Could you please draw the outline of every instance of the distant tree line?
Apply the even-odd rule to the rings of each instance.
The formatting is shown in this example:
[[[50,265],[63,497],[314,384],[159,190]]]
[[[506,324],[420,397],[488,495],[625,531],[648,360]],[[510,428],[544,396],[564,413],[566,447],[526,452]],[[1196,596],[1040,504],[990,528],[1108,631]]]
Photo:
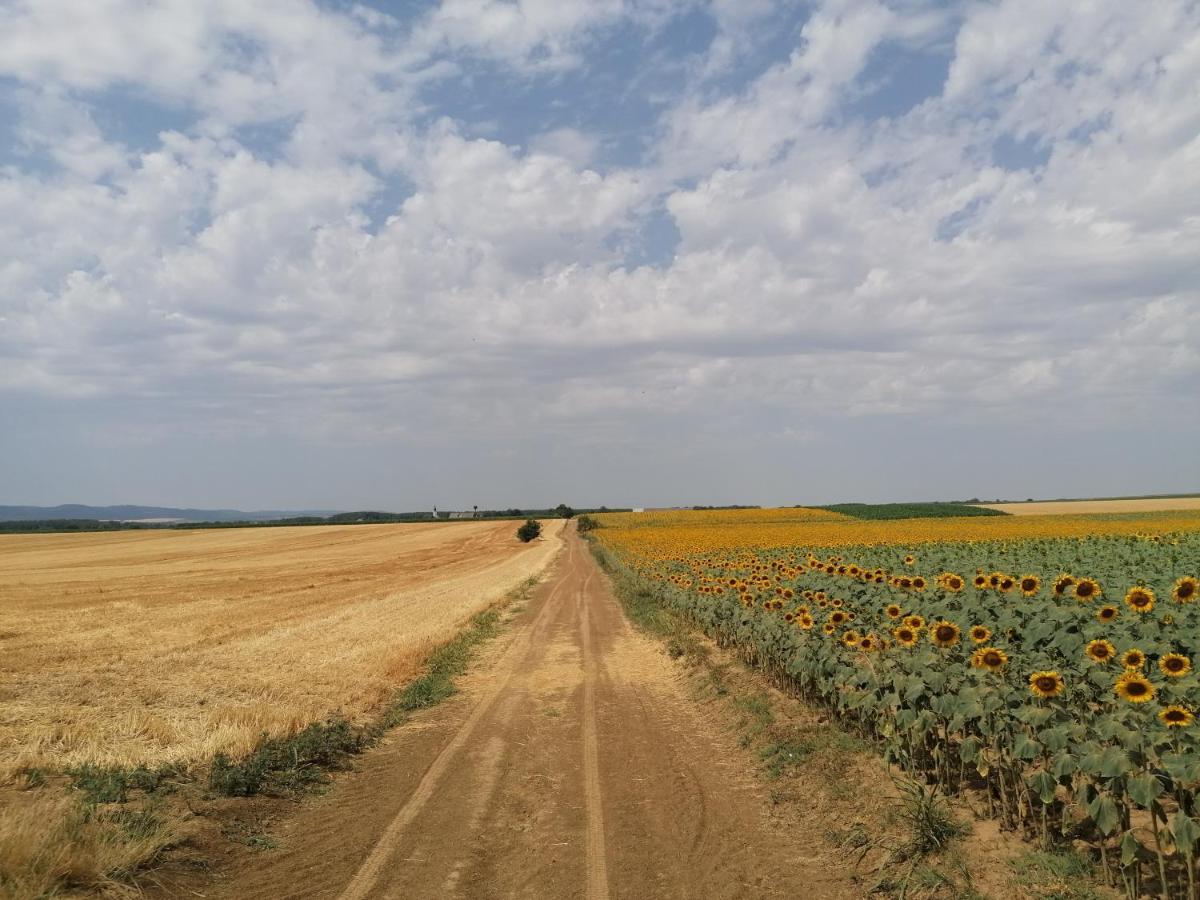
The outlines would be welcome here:
[[[0,533],[40,533],[167,529],[179,530],[225,528],[250,528],[329,525],[402,523],[437,521],[449,521],[441,518],[436,519],[431,511],[402,512],[398,513],[365,510],[335,514],[327,517],[305,516],[259,521],[173,522],[145,522],[90,519],[57,519],[0,521]],[[514,508],[478,511],[476,519],[521,519],[572,518],[578,512],[565,503],[553,508],[527,509]],[[602,506],[577,511],[581,513],[618,512],[630,511],[628,508],[610,508]]]

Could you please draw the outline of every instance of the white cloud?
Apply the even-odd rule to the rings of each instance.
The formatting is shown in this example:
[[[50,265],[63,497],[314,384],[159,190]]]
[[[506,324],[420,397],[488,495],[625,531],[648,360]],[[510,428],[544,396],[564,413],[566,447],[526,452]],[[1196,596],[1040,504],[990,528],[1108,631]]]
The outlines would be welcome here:
[[[1095,1],[1066,21],[1055,7],[1012,0],[965,9],[944,93],[891,120],[864,121],[840,114],[872,56],[890,43],[940,39],[947,20],[925,8],[866,1],[820,4],[793,52],[743,88],[718,89],[719,47],[691,90],[666,110],[643,166],[606,161],[604,132],[583,122],[536,127],[522,142],[466,138],[479,131],[446,119],[425,125],[422,86],[482,57],[531,78],[587,64],[593,35],[626,17],[660,26],[673,6],[448,0],[409,30],[365,8],[346,15],[308,4],[128,6],[109,0],[72,21],[68,4],[17,5],[0,14],[0,60],[23,87],[22,140],[50,166],[0,169],[0,379],[8,395],[158,398],[200,421],[312,423],[311,429],[492,428],[494,433],[639,422],[653,414],[720,419],[807,441],[813,430],[781,425],[777,417],[919,415],[995,423],[1028,419],[1031,408],[1069,406],[1100,423],[1153,418],[1172,405],[1194,405],[1200,331],[1200,106],[1200,30],[1193,5],[1163,2],[1152,12]],[[135,151],[96,126],[97,90],[129,84],[193,114],[192,126],[164,134],[155,149]],[[650,210],[666,210],[681,237],[672,259],[628,270],[619,254]],[[752,41],[762,9],[716,4],[724,35]],[[1043,153],[1027,167],[998,166],[993,144],[1004,135],[1032,141]],[[284,134],[276,153],[256,150],[243,127],[267,122]]]

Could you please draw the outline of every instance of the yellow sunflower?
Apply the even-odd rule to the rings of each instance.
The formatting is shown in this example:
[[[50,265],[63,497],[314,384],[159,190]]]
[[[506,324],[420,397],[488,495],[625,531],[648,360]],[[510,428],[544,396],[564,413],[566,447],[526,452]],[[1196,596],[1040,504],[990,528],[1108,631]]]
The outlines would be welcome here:
[[[904,619],[904,623],[910,627],[918,630],[923,629],[926,623],[922,616],[914,614],[908,616]]]
[[[1139,649],[1135,648],[1131,648],[1123,653],[1121,660],[1123,667],[1129,670],[1140,670],[1144,667],[1146,660],[1145,654]]]
[[[1029,685],[1031,693],[1042,698],[1049,698],[1061,694],[1065,688],[1065,681],[1057,671],[1051,670],[1033,672],[1029,678]]]
[[[840,610],[836,610],[830,614],[828,621],[836,626],[844,623],[848,617],[845,611]]]
[[[1096,639],[1089,642],[1085,650],[1086,655],[1095,662],[1106,664],[1115,658],[1116,650],[1114,646],[1110,641],[1103,639]]]
[[[827,635],[833,635],[836,629],[836,627],[831,623],[827,622],[822,625],[822,631]]]
[[[903,559],[904,565],[913,565],[916,561],[916,557],[911,554],[907,554]]]
[[[943,648],[950,647],[958,643],[960,636],[959,626],[951,622],[942,620],[937,622],[930,626],[930,639],[936,645]]]
[[[1114,686],[1115,693],[1124,700],[1133,703],[1143,703],[1153,699],[1156,693],[1154,685],[1143,675],[1137,671],[1128,671],[1118,678]]]
[[[912,588],[918,591],[924,591],[927,585],[926,579],[922,576],[919,575],[912,578],[911,583]]]
[[[1025,575],[1021,577],[1019,585],[1023,595],[1030,598],[1039,592],[1041,585],[1040,578],[1034,575]]]
[[[1055,595],[1060,596],[1064,595],[1068,589],[1074,584],[1075,580],[1070,574],[1063,573],[1053,582],[1053,591]]]
[[[1080,602],[1089,602],[1102,594],[1099,583],[1095,580],[1090,578],[1081,578],[1074,583],[1074,595],[1076,600]]]
[[[892,630],[893,635],[898,643],[907,648],[915,646],[918,640],[918,634],[917,630],[907,625],[901,625]]]
[[[997,586],[1000,591],[1004,593],[1007,593],[1013,590],[1016,585],[1016,581],[1012,576],[1006,575],[1002,575]]]
[[[901,606],[897,604],[889,604],[885,609],[885,614],[892,619],[899,619],[903,614],[903,610]]]
[[[1182,706],[1176,705],[1171,705],[1161,710],[1158,715],[1161,721],[1168,727],[1189,727],[1193,722],[1195,717],[1193,713],[1188,709]]]
[[[854,630],[848,630],[843,634],[842,639],[843,643],[848,647],[852,647],[856,646],[860,638],[860,636]]]
[[[1147,588],[1138,586],[1134,586],[1129,589],[1124,598],[1124,603],[1136,612],[1144,614],[1151,611],[1155,605],[1155,597],[1153,591]]]
[[[1008,663],[1008,656],[1003,650],[993,647],[981,647],[972,654],[971,665],[976,668],[994,672],[1003,668]]]
[[[1192,662],[1187,656],[1177,653],[1169,653],[1161,656],[1158,663],[1162,672],[1169,677],[1178,678],[1188,675],[1192,669]]]
[[[989,629],[981,625],[975,625],[970,629],[969,634],[972,641],[977,644],[982,644],[987,642],[990,638],[992,633]]]
[[[988,576],[981,574],[977,574],[973,579],[973,586],[977,589],[982,590],[988,587]]]
[[[1102,622],[1109,622],[1115,619],[1118,615],[1119,611],[1116,606],[1106,605],[1097,610],[1096,618]]]
[[[1172,597],[1175,602],[1182,603],[1193,603],[1200,595],[1200,580],[1192,576],[1183,576],[1176,581],[1172,590]]]

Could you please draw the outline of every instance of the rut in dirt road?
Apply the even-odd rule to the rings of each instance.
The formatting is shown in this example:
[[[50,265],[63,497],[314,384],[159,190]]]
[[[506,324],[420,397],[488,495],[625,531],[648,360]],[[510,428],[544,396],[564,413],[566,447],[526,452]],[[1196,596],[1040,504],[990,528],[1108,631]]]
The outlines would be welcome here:
[[[581,898],[588,900],[667,898],[851,897],[859,895],[814,858],[804,837],[771,827],[751,776],[687,695],[672,664],[657,645],[633,631],[582,541],[572,532],[551,576],[450,702],[398,730],[327,794],[302,808],[281,834],[280,850],[237,863],[214,893],[233,898],[337,898],[343,900],[394,898]]]

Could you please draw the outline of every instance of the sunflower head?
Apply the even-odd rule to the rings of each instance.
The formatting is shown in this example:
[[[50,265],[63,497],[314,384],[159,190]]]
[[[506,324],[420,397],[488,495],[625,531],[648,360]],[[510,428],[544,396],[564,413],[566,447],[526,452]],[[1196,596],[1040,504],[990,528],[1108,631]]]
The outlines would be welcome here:
[[[1005,651],[995,647],[980,647],[972,654],[971,665],[976,668],[994,672],[1001,670],[1008,662],[1009,658]]]
[[[1041,585],[1040,578],[1034,575],[1025,575],[1021,577],[1019,585],[1023,595],[1030,598],[1039,592]]]
[[[1029,685],[1031,693],[1040,698],[1048,698],[1060,695],[1065,688],[1065,681],[1057,671],[1047,670],[1032,673],[1029,678]]]
[[[1185,655],[1171,652],[1164,655],[1159,659],[1159,667],[1166,676],[1173,678],[1179,678],[1188,674],[1192,668],[1191,660]]]
[[[913,565],[916,561],[916,557],[912,554],[907,554],[903,559],[904,565]]]
[[[1059,576],[1053,583],[1053,592],[1058,596],[1063,596],[1074,583],[1074,577],[1065,573]]]
[[[1185,707],[1177,705],[1172,705],[1164,708],[1158,714],[1161,721],[1168,727],[1187,727],[1191,725],[1195,718],[1193,713]]]
[[[843,643],[848,647],[853,647],[857,645],[860,637],[854,630],[848,630],[843,634],[842,639]]]
[[[1096,616],[1100,622],[1109,622],[1115,619],[1118,615],[1118,607],[1110,605],[1106,605],[1097,610]]]
[[[1178,579],[1175,583],[1172,590],[1172,598],[1175,602],[1182,603],[1191,603],[1196,601],[1200,596],[1200,580],[1192,576],[1185,576]]]
[[[1089,602],[1100,595],[1101,591],[1099,583],[1093,579],[1089,578],[1081,578],[1074,583],[1074,595],[1076,600],[1080,602]]]
[[[846,621],[847,615],[844,611],[836,610],[829,615],[829,622],[836,626],[842,624]]]
[[[936,622],[930,626],[930,639],[935,645],[943,648],[952,646],[959,642],[960,634],[959,625],[943,620]]]
[[[903,610],[901,606],[897,604],[889,604],[885,609],[885,614],[892,619],[899,619],[903,614]]]
[[[1132,703],[1144,703],[1154,698],[1156,691],[1154,686],[1140,671],[1128,671],[1115,682],[1114,690],[1118,697]]]
[[[945,578],[942,585],[948,590],[954,592],[958,592],[962,590],[964,586],[964,581],[961,575],[950,573]]]
[[[822,631],[827,635],[831,635],[835,633],[836,628],[831,622],[827,622],[822,625]]]
[[[1140,670],[1144,667],[1146,659],[1145,655],[1140,649],[1132,648],[1122,653],[1121,662],[1124,668],[1128,670]]]
[[[918,634],[917,630],[908,625],[900,625],[894,629],[892,633],[896,640],[901,646],[911,648],[917,643],[918,638]]]
[[[796,624],[801,628],[805,630],[810,630],[814,625],[814,619],[808,613],[804,613],[797,616],[795,620]]]
[[[981,574],[977,574],[973,579],[973,586],[977,589],[983,590],[988,587],[988,576]]]
[[[987,642],[991,636],[991,631],[983,625],[976,625],[971,627],[969,634],[972,641],[977,644],[982,644]]]
[[[924,628],[926,622],[922,616],[914,614],[908,616],[904,619],[904,623],[910,627],[917,630]]]
[[[867,635],[860,638],[858,644],[859,649],[865,652],[871,652],[879,649],[879,639],[874,635]]]
[[[1095,662],[1102,663],[1109,663],[1116,655],[1116,650],[1114,646],[1110,641],[1103,639],[1095,639],[1088,643],[1085,652],[1088,657]]]
[[[926,579],[922,576],[919,575],[912,578],[912,588],[918,591],[924,591],[927,585]]]
[[[1143,614],[1152,610],[1155,605],[1155,597],[1153,591],[1147,588],[1139,586],[1134,586],[1129,589],[1124,598],[1124,603],[1137,613]]]
[[[999,580],[998,589],[1002,592],[1006,593],[1011,591],[1016,585],[1016,581],[1012,576],[1004,575]]]

